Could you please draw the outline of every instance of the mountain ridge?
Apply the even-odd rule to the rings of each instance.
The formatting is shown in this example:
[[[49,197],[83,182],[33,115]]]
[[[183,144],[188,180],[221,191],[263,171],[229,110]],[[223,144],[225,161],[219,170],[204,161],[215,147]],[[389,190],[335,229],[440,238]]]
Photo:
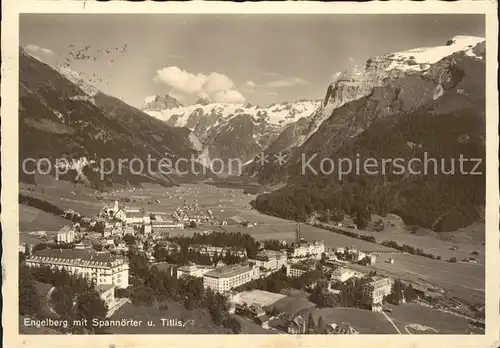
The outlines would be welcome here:
[[[70,171],[59,179],[72,182],[80,180],[89,186],[101,189],[111,186],[132,185],[139,185],[143,182],[152,182],[164,185],[173,185],[177,183],[175,177],[183,177],[174,170],[159,172],[134,174],[131,166],[122,165],[103,177],[99,163],[108,159],[116,165],[120,159],[131,159],[136,158],[145,161],[149,157],[188,158],[192,155],[197,156],[198,152],[192,148],[188,129],[174,129],[114,97],[106,95],[68,71],[54,68],[27,53],[20,47],[19,64],[19,100],[20,178],[21,182],[36,183],[35,176],[22,169],[24,159],[46,159],[52,164],[50,174],[55,175],[56,160],[63,158],[73,165]]]
[[[462,52],[468,57],[480,60],[484,59],[480,51],[484,51],[484,38],[469,36],[455,36],[443,46],[413,49],[368,58],[365,65],[354,65],[340,74],[329,84],[321,105],[313,114],[307,127],[303,128],[299,137],[290,139],[286,147],[279,147],[289,155],[295,150],[303,146],[314,134],[325,120],[329,118],[336,110],[349,102],[371,95],[375,88],[390,84],[393,80],[410,76],[422,76],[431,70],[431,66],[448,55]],[[256,164],[245,167],[246,175],[255,176],[263,169]],[[272,143],[266,151],[267,155],[274,153],[269,151],[273,148]]]
[[[477,207],[484,206],[485,183],[483,175],[477,177],[460,175],[455,178],[444,175],[387,176],[378,174],[373,176],[362,173],[358,175],[351,173],[340,180],[333,175],[302,173],[302,157],[318,156],[309,164],[319,172],[322,158],[333,159],[346,158],[354,161],[358,153],[364,158],[402,158],[408,160],[415,156],[421,159],[425,151],[439,158],[454,158],[462,154],[481,159],[484,167],[485,149],[485,82],[484,41],[477,38],[479,42],[435,61],[424,68],[401,74],[399,69],[391,78],[387,78],[377,86],[360,86],[366,89],[365,96],[345,102],[341,107],[334,107],[317,128],[315,132],[300,145],[288,151],[289,159],[285,165],[279,166],[274,163],[267,163],[262,166],[250,165],[248,175],[257,177],[261,183],[272,184],[287,182],[286,186],[270,194],[260,195],[254,204],[259,210],[277,216],[305,221],[315,211],[342,209],[346,213],[365,218],[368,213],[383,214],[396,211],[407,222],[414,223],[440,231],[452,231],[474,221],[477,215],[472,213]],[[332,91],[340,85],[329,86],[322,111],[331,101]],[[443,214],[453,216],[444,223],[436,223]],[[385,68],[386,62],[378,62],[377,68]],[[337,92],[341,93],[346,85],[341,85]],[[358,91],[350,89],[351,97]],[[461,213],[465,218],[457,219]],[[371,65],[373,60],[366,63]]]
[[[275,103],[265,108],[246,103],[213,103],[206,99],[200,99],[196,104],[159,110],[148,108],[143,111],[173,127],[188,127],[200,141],[208,158],[227,160],[237,158],[244,163],[266,149],[279,135],[283,129],[303,118],[309,117],[320,105],[319,101],[302,100],[295,102],[289,102]],[[147,103],[144,107],[150,107]]]

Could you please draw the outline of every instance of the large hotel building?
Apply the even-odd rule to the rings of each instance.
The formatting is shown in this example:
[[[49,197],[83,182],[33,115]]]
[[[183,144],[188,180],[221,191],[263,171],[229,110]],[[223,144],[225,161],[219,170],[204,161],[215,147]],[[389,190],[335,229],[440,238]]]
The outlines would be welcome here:
[[[392,278],[378,276],[374,276],[370,282],[366,283],[363,287],[363,292],[366,297],[368,304],[371,305],[372,311],[382,311],[382,304],[384,297],[388,296],[392,291],[392,287],[394,283]]]
[[[127,288],[129,284],[129,264],[125,259],[114,257],[109,254],[92,252],[87,250],[69,249],[45,249],[37,252],[26,260],[26,265],[30,267],[40,267],[47,266],[54,269],[63,269],[74,275],[80,275],[94,282],[96,286],[105,285],[112,285],[118,288]]]
[[[280,267],[286,266],[287,262],[287,256],[286,252],[271,250],[262,250],[256,255],[254,259],[248,260],[253,263],[254,263],[259,267],[265,270],[278,270],[282,268]]]
[[[234,288],[244,284],[260,277],[259,267],[251,264],[236,264],[218,268],[203,275],[203,283],[205,288],[210,288],[215,292],[223,293],[231,290]]]

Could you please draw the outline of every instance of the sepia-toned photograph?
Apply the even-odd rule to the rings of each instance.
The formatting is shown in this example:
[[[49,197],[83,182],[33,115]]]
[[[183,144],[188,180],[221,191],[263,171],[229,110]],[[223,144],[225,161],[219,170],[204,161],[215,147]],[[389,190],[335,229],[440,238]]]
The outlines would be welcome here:
[[[498,204],[491,211],[489,198],[498,203],[498,173],[486,174],[497,169],[498,138],[488,138],[498,124],[498,100],[488,98],[489,47],[499,36],[488,36],[486,13],[125,13],[83,13],[19,13],[17,51],[8,51],[16,62],[16,91],[7,90],[19,110],[9,134],[18,163],[2,163],[2,167],[18,167],[13,179],[17,194],[14,237],[18,250],[6,261],[17,292],[18,335],[34,335],[144,335],[252,335],[264,343],[274,335],[322,337],[322,342],[339,335],[405,335],[412,338],[445,335],[486,335],[486,326],[499,333],[498,319],[488,322],[490,306],[498,317],[498,299],[489,298],[487,278],[499,283],[488,258],[499,259],[487,251],[487,240],[498,245],[498,228]],[[493,157],[486,156],[492,141]],[[64,345],[57,337],[51,344]],[[2,137],[8,131],[2,121]]]

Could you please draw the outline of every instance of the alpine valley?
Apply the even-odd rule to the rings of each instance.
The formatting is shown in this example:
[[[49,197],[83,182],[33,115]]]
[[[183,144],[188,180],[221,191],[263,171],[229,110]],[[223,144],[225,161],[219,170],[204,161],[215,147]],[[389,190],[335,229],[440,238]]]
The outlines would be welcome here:
[[[486,231],[486,194],[497,194],[486,182],[486,127],[496,120],[487,112],[485,15],[475,14],[305,14],[301,15],[195,14],[124,14],[116,17],[100,14],[22,14],[19,21],[18,122],[19,160],[18,204],[8,208],[17,215],[11,224],[19,257],[14,266],[19,268],[19,334],[155,334],[260,334],[299,335],[312,334],[461,335],[486,334],[486,237],[498,231]]]
[[[62,68],[55,69],[35,58],[20,48],[19,65],[19,121],[20,181],[27,183],[36,183],[37,175],[30,175],[36,171],[24,159],[47,159],[43,171],[50,171],[53,176],[58,165],[70,166],[70,171],[58,178],[72,182],[77,181],[91,187],[102,189],[109,187],[137,185],[148,182],[169,186],[173,185],[184,178],[173,170],[163,171],[173,175],[149,172],[138,175],[130,172],[130,166],[123,165],[121,169],[109,170],[109,174],[101,176],[99,164],[111,162],[118,164],[119,159],[138,158],[146,161],[148,155],[158,158],[187,158],[198,154],[191,141],[190,132],[187,128],[174,128],[111,96],[102,93],[71,70]],[[56,163],[59,158],[67,160]]]
[[[361,228],[369,221],[371,212],[384,215],[390,212],[397,213],[407,224],[415,224],[437,231],[453,231],[481,220],[485,194],[485,181],[482,175],[427,175],[350,173],[343,176],[321,174],[322,158],[401,158],[407,161],[414,158],[456,159],[460,156],[483,159],[476,169],[473,163],[466,164],[468,170],[483,171],[485,166],[485,39],[477,37],[456,36],[439,46],[413,49],[369,58],[364,65],[356,65],[338,75],[329,85],[323,100],[305,100],[278,103],[264,107],[244,103],[236,104],[214,102],[201,97],[192,105],[184,105],[169,95],[147,97],[142,111],[112,96],[104,94],[69,69],[50,67],[23,51],[20,55],[20,158],[69,158],[75,168],[65,179],[72,181],[80,171],[79,180],[93,187],[124,185],[139,185],[143,182],[160,182],[166,186],[187,178],[181,175],[109,175],[103,183],[91,166],[103,158],[162,156],[166,154],[173,158],[194,156],[201,160],[238,158],[243,164],[243,174],[237,173],[238,180],[256,181],[272,190],[258,197],[253,205],[260,211],[288,219],[305,221],[320,215],[334,216],[337,211],[353,216]],[[262,165],[255,158],[263,153],[271,157],[280,154],[288,159],[282,166],[271,161]],[[316,169],[304,171],[304,158],[312,158],[307,167]],[[20,179],[31,183],[35,178],[22,174]],[[189,179],[204,180],[207,176],[196,176]]]

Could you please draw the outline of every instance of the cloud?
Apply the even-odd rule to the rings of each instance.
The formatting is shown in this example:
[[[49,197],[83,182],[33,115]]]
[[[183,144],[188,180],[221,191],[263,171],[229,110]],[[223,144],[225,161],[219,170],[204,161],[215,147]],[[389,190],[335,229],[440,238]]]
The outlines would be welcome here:
[[[266,82],[265,85],[268,87],[277,88],[290,87],[302,84],[310,84],[309,82],[299,77],[288,77],[290,78],[286,78],[278,79]]]
[[[54,56],[54,52],[52,50],[35,45],[31,44],[27,44],[29,45],[24,46],[25,51],[36,55],[41,54],[47,56]]]
[[[200,93],[207,79],[207,76],[200,74],[195,75],[187,72],[176,67],[167,67],[156,71],[158,72],[154,79],[156,82],[160,82],[174,89],[182,92],[186,94],[195,94]]]
[[[224,90],[226,91],[221,91],[212,97],[214,101],[222,102],[235,103],[240,103],[245,101],[245,99],[241,93],[236,90]]]
[[[278,96],[279,94],[275,92],[268,92],[267,95],[270,96]]]
[[[182,94],[187,96],[206,97],[217,102],[227,102],[244,101],[244,97],[235,88],[234,82],[228,77],[215,71],[208,75],[199,73],[195,74],[186,71],[174,66],[158,69],[154,80],[155,82],[164,84],[171,88],[173,93]]]
[[[348,61],[351,62],[355,61],[354,60],[352,57],[348,57]]]
[[[252,81],[246,81],[245,84],[247,87],[251,87],[252,88],[256,87],[256,84]]]

